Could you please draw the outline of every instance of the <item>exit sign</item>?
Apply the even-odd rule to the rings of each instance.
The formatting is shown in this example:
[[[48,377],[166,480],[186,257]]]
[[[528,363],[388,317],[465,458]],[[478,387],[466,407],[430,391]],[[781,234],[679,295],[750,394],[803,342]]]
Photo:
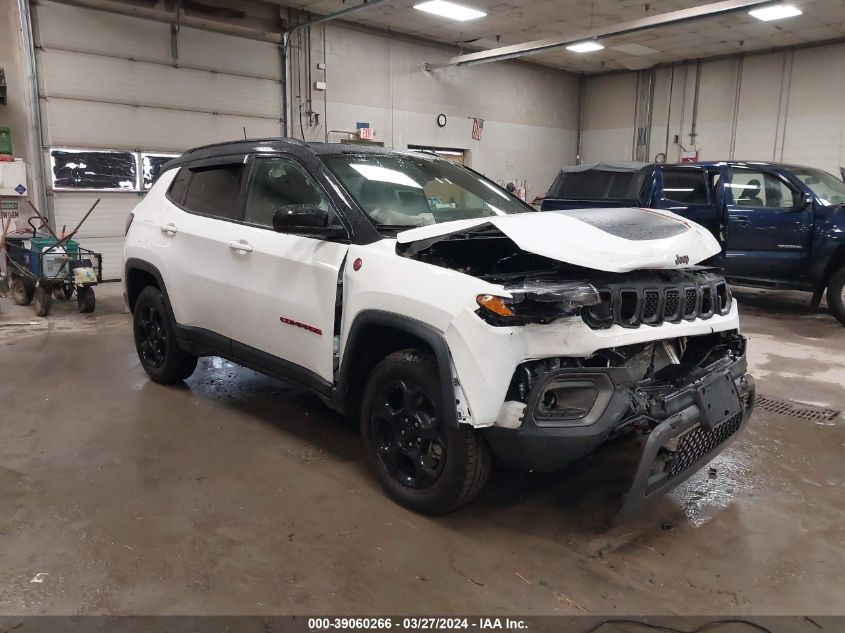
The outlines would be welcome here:
[[[372,140],[374,137],[374,132],[372,128],[367,127],[367,128],[358,128],[359,137],[364,140]]]

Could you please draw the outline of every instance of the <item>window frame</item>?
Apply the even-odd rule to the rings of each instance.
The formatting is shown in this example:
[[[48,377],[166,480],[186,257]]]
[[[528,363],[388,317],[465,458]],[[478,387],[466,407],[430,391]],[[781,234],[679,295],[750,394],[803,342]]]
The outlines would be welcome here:
[[[768,169],[761,167],[749,165],[727,165],[723,188],[729,190],[730,200],[729,206],[734,209],[749,211],[761,211],[786,213],[799,211],[804,208],[801,202],[803,194],[800,188],[796,186],[781,174],[774,170]],[[773,177],[786,187],[793,194],[793,202],[797,200],[799,202],[790,206],[784,207],[765,206],[761,207],[745,206],[737,204],[736,198],[734,197],[733,178],[734,171],[754,172]],[[765,182],[762,182],[760,188],[765,188]]]
[[[249,155],[245,154],[231,154],[197,161],[181,166],[177,169],[187,169],[190,175],[186,184],[183,200],[177,201],[170,195],[175,179],[169,184],[166,194],[167,199],[181,210],[190,214],[215,220],[239,224],[245,224],[243,220],[245,208],[245,186],[250,166],[248,161]],[[237,200],[237,216],[230,218],[194,210],[186,206],[185,202],[194,174],[194,170],[209,167],[221,167],[227,165],[243,165]]]
[[[156,180],[152,181],[149,188],[145,187],[143,169],[144,157],[159,158],[169,158],[172,160],[179,157],[182,154],[166,152],[142,151],[138,153],[138,191],[142,193],[147,193],[155,184]],[[163,175],[163,171],[159,176]]]
[[[93,192],[116,193],[145,193],[145,190],[140,189],[140,165],[139,152],[133,150],[110,148],[91,148],[81,147],[51,146],[48,150],[48,156],[50,164],[50,187],[52,191],[63,192]],[[133,180],[133,186],[129,188],[77,187],[56,186],[55,159],[53,152],[62,152],[92,153],[103,154],[127,154],[132,156],[135,166],[135,174]]]

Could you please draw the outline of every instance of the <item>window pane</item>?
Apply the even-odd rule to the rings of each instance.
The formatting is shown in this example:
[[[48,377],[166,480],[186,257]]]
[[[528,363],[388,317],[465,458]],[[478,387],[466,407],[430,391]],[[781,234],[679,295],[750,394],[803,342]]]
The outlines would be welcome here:
[[[137,191],[137,172],[136,155],[132,152],[59,149],[52,149],[51,154],[53,185],[54,189],[87,189]]]
[[[803,168],[791,171],[792,173],[814,192],[822,204],[827,205],[838,205],[845,204],[845,182],[824,171],[814,169]]]
[[[697,170],[677,170],[665,169],[662,175],[664,197],[669,200],[685,204],[705,205],[709,204],[708,200],[705,173]]]
[[[170,199],[181,205],[183,202],[187,183],[191,172],[185,168],[180,168],[170,187],[169,192]]]
[[[800,195],[772,173],[746,169],[731,169],[729,186],[736,206],[754,208],[794,208],[800,205]]]
[[[141,156],[142,184],[144,190],[149,190],[161,174],[164,165],[179,155],[173,154],[159,154],[143,153]]]
[[[239,200],[241,177],[244,168],[243,164],[229,164],[209,168],[193,169],[184,204],[189,210],[226,219],[235,219],[240,217]]]
[[[290,159],[276,157],[256,158],[252,181],[247,197],[245,221],[264,226],[272,226],[272,219],[275,211],[285,206],[297,204],[315,205],[326,211],[332,211],[329,202],[322,191],[300,164]]]

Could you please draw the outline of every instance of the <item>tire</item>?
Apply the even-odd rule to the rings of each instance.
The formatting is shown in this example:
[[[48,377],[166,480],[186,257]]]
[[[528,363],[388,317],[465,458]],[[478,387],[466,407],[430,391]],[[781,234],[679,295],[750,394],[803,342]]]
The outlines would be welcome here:
[[[832,275],[828,285],[827,294],[827,302],[831,312],[839,322],[845,325],[845,267],[842,267]]]
[[[78,309],[80,313],[89,313],[94,312],[96,305],[96,300],[93,288],[86,286],[81,286],[77,288],[77,299]]]
[[[136,348],[141,365],[152,380],[157,383],[166,384],[178,382],[190,376],[194,371],[198,361],[197,357],[186,352],[178,346],[174,325],[171,320],[161,292],[156,287],[148,286],[140,294],[135,304],[133,316],[133,330]]]
[[[10,288],[12,298],[15,304],[22,306],[29,305],[33,300],[35,289],[33,285],[29,284],[22,278],[14,275],[11,279]]]
[[[484,438],[473,429],[452,426],[444,421],[442,397],[436,362],[429,356],[414,350],[403,350],[386,356],[372,371],[367,381],[360,417],[361,431],[365,449],[381,483],[391,497],[403,506],[418,512],[431,515],[446,514],[473,501],[482,490],[490,475],[492,457]],[[407,441],[409,446],[399,445]]]
[[[52,292],[40,284],[39,286],[35,288],[34,295],[35,314],[40,317],[45,317],[49,315],[52,303]]]

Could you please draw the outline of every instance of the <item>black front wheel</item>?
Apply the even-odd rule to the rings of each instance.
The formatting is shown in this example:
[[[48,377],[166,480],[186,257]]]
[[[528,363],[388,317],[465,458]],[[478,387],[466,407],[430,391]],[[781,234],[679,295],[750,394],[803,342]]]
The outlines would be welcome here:
[[[404,350],[389,355],[376,366],[369,377],[361,412],[361,429],[365,447],[381,482],[392,497],[408,508],[427,514],[445,514],[471,502],[480,493],[490,474],[491,456],[484,439],[472,428],[460,428],[445,422],[437,365],[432,357],[414,350]]]
[[[196,368],[198,358],[182,350],[178,345],[173,324],[170,319],[162,294],[157,288],[149,286],[142,291],[135,303],[133,315],[133,330],[137,353],[142,366],[153,381],[164,384],[181,381],[190,376]]]
[[[845,326],[845,267],[842,267],[832,275],[828,286],[827,295],[827,303],[832,314]]]

